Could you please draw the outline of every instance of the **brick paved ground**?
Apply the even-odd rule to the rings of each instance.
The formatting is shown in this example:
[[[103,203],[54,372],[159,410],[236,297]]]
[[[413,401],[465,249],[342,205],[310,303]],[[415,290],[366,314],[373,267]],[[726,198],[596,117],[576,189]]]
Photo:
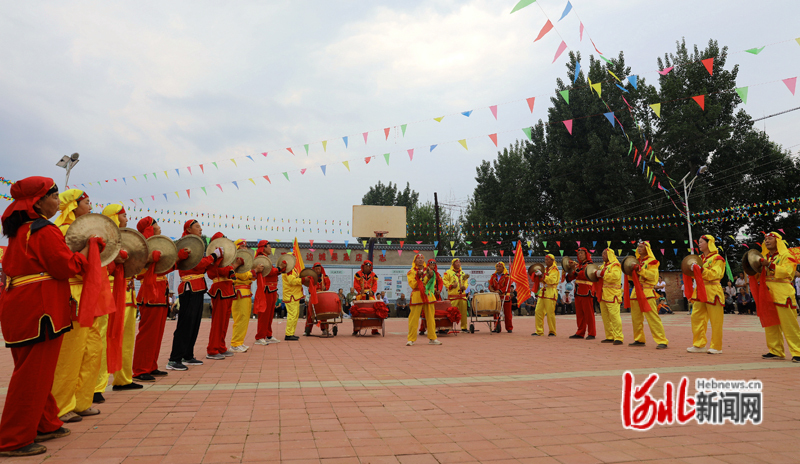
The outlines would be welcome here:
[[[335,339],[308,338],[269,346],[253,346],[250,352],[171,374],[137,392],[108,392],[100,414],[71,425],[72,436],[48,442],[48,454],[0,463],[224,463],[231,462],[422,463],[476,462],[579,463],[622,462],[677,463],[797,463],[800,434],[800,365],[785,361],[762,361],[759,355],[766,351],[763,332],[754,316],[725,315],[724,355],[690,354],[684,350],[692,343],[688,314],[663,316],[671,348],[657,352],[648,332],[647,348],[633,348],[629,315],[622,315],[626,347],[566,338],[575,330],[574,316],[558,316],[558,337],[532,338],[534,318],[516,317],[514,334],[489,334],[484,324],[478,334],[440,337],[444,345],[405,347],[406,320],[388,320],[386,337],[351,337],[349,320]],[[620,420],[621,372],[631,368],[640,382],[649,372],[659,372],[663,379],[677,383],[682,375],[722,379],[760,379],[764,385],[764,422],[759,426],[661,425],[648,432],[625,431]],[[12,365],[10,350],[2,350],[0,357],[0,386],[4,395]],[[175,322],[169,321],[161,353],[162,367],[166,361]],[[197,354],[205,347],[210,322],[203,321]],[[246,344],[252,345],[256,321],[252,321]],[[274,322],[281,335],[284,321]],[[652,390],[661,398],[661,383]]]

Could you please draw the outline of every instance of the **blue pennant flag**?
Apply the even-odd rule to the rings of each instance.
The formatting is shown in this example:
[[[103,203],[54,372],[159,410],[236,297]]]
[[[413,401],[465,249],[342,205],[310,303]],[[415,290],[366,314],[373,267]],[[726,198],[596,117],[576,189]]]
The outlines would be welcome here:
[[[574,74],[573,84],[575,84],[577,79],[580,72],[581,67],[580,62],[576,62],[576,64]]]
[[[627,79],[628,79],[628,82],[635,88],[633,89],[638,89],[637,85],[638,77],[637,75],[629,75]]]
[[[239,189],[238,182],[236,181],[232,181],[233,185],[237,188],[238,191]]]
[[[432,152],[434,148],[435,149],[438,145],[439,144],[433,144],[435,145],[431,145],[430,148],[430,152]]]
[[[572,8],[571,2],[569,0],[559,20],[560,22],[565,17],[568,15]]]
[[[344,143],[347,149],[348,145],[348,136],[344,136],[343,139]]]
[[[322,165],[320,166],[324,176],[325,174],[326,176],[326,165]]]
[[[624,92],[627,93],[629,93],[625,88],[620,85],[615,83],[616,86]]]
[[[615,128],[615,123],[614,112],[607,112],[609,113],[604,113],[604,115],[611,123],[613,128],[614,126]]]
[[[466,111],[461,113],[463,115],[467,117],[469,117],[471,115],[472,111],[471,109],[470,111]]]

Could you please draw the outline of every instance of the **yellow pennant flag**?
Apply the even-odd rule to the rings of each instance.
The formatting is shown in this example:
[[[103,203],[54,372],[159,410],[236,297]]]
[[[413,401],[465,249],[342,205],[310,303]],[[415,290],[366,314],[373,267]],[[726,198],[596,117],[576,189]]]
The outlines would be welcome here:
[[[230,159],[237,168],[238,166],[236,162],[235,159]]]
[[[253,179],[251,178],[247,179],[253,183],[253,185],[256,185]]]
[[[326,151],[327,141],[323,140],[325,141],[322,141],[323,151]]]
[[[601,85],[601,83],[596,83],[591,85],[592,89],[598,94],[598,97],[601,97],[602,90]]]
[[[607,247],[610,247],[611,241],[607,241]]]
[[[443,120],[444,116],[440,117],[434,118],[435,121],[440,122]]]
[[[454,256],[456,252],[455,250],[451,250],[451,255]]]
[[[180,194],[176,191],[174,192],[176,195],[176,197],[180,198],[179,195]]]
[[[349,162],[348,161],[344,161],[343,164],[347,169],[350,172]]]
[[[167,171],[164,171],[165,177],[168,178],[168,174]]]
[[[466,150],[468,150],[466,139],[462,139],[458,141],[465,149]]]
[[[652,104],[650,105],[653,110],[660,119],[661,103],[655,103],[657,104]]]
[[[621,83],[621,80],[610,70],[608,70],[609,74],[611,74],[617,81]]]

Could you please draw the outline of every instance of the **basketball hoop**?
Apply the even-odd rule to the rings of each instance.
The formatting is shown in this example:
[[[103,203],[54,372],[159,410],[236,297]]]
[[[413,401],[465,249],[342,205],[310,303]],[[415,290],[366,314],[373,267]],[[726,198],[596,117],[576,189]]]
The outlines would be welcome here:
[[[384,235],[390,233],[387,231],[373,231],[376,237],[378,238],[382,238]]]

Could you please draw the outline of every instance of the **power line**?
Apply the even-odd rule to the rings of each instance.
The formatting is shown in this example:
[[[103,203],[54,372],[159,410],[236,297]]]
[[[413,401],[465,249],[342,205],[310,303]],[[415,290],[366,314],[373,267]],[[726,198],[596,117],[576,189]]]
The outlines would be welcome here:
[[[800,110],[800,107],[796,107],[791,109],[780,112],[766,116],[757,119],[753,119],[752,122],[757,122],[766,119],[770,118],[784,114],[798,110]]]

